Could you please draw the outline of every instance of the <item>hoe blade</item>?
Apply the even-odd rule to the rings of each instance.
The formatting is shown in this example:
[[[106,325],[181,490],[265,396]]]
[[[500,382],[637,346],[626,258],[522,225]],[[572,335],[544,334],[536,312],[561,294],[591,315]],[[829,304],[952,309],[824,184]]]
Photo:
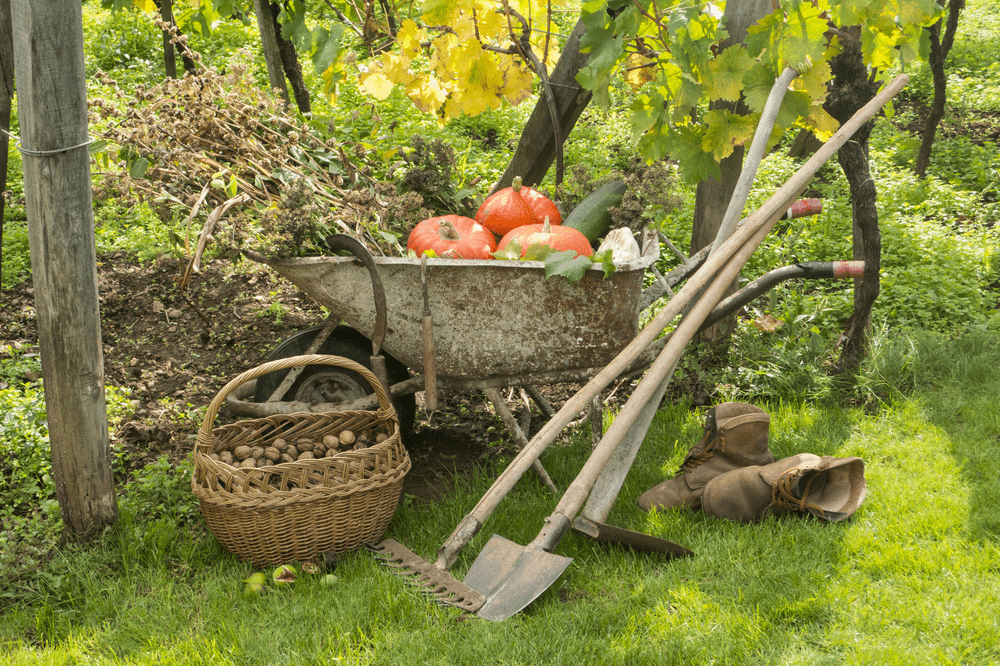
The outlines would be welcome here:
[[[467,586],[485,592],[486,602],[478,611],[478,616],[493,621],[501,621],[521,611],[552,585],[572,562],[572,558],[556,555],[536,547],[525,547],[494,534],[470,569],[464,581]]]
[[[399,543],[391,539],[386,539],[376,545],[369,547],[381,564],[390,568],[394,574],[402,578],[409,584],[416,587],[439,603],[454,606],[469,612],[475,612],[483,606],[486,600],[484,595],[455,578],[449,573],[420,557]]]

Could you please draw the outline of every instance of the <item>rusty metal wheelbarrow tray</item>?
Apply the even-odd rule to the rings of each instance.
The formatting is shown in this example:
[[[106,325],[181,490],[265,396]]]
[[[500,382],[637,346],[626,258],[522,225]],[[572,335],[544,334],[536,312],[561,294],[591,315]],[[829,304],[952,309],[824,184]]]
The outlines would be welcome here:
[[[544,261],[522,261],[431,259],[427,261],[428,300],[434,323],[436,373],[441,385],[495,386],[568,381],[588,376],[614,358],[637,335],[644,271],[659,257],[659,245],[653,241],[639,258],[621,266],[607,279],[601,269],[591,268],[579,282],[571,283],[560,277],[546,278]],[[269,266],[361,333],[371,338],[376,316],[370,274],[354,257],[326,256],[267,261]],[[420,260],[413,258],[375,257],[386,295],[388,319],[383,349],[408,367],[418,370],[423,367],[423,303]]]

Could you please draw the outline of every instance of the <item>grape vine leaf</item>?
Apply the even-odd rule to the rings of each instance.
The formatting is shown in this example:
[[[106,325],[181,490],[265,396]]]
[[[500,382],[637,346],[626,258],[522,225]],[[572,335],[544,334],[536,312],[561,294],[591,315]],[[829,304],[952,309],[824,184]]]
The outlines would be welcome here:
[[[727,48],[708,64],[708,70],[711,74],[707,97],[711,100],[719,100],[731,102],[737,102],[744,86],[743,81],[743,73],[752,66],[752,61],[746,50],[740,46],[734,45]]]

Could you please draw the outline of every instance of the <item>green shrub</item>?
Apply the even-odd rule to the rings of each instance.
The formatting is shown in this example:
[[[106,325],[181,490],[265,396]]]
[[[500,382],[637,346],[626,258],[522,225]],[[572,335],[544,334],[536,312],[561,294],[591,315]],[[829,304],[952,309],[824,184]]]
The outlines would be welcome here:
[[[18,385],[0,389],[0,500],[0,520],[5,521],[18,517],[26,517],[38,510],[48,510],[55,501],[55,487],[52,475],[51,454],[43,389],[38,383],[22,383]],[[129,407],[128,392],[109,386],[105,396],[109,414],[109,428]],[[1,376],[16,375],[29,361],[16,360],[0,363]]]
[[[15,388],[0,389],[0,458],[3,462],[0,471],[0,520],[18,516],[22,517],[54,500],[55,488],[51,473],[51,460],[43,392],[38,386],[25,385]]]
[[[31,274],[28,228],[26,222],[9,222],[4,225],[2,249],[2,278],[0,278],[0,288],[5,289],[11,288],[27,279]]]

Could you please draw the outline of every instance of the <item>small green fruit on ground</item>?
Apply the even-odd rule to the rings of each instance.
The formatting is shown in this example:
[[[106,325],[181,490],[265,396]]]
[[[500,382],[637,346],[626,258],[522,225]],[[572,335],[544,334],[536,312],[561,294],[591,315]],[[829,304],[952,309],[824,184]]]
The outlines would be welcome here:
[[[272,577],[276,584],[287,584],[294,583],[297,578],[297,572],[295,568],[289,565],[281,565],[274,570]]]
[[[262,572],[255,572],[243,581],[251,585],[262,585],[266,584],[267,580],[266,575]]]
[[[244,588],[244,595],[254,597],[263,595],[265,592],[265,585],[258,583],[248,583]]]
[[[325,574],[321,579],[321,583],[325,586],[331,586],[335,585],[338,581],[338,577],[334,574]]]

